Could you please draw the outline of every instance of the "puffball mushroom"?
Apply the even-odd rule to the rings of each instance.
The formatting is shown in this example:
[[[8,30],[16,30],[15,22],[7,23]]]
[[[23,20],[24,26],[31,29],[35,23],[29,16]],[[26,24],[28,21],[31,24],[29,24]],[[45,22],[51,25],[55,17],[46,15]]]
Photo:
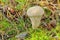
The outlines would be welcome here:
[[[38,6],[32,6],[34,7],[30,7],[27,11],[27,14],[30,19],[32,24],[32,28],[35,29],[39,27],[41,18],[44,13],[44,11],[42,7]]]

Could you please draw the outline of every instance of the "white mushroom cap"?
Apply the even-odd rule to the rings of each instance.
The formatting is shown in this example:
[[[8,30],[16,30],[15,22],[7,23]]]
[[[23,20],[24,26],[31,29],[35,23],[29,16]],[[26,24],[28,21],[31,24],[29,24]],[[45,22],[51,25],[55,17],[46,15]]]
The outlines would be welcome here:
[[[27,12],[28,18],[29,16],[32,24],[32,28],[34,29],[37,28],[40,24],[40,22],[41,18],[44,13],[44,11],[42,7],[38,6],[34,6],[32,7],[27,10]]]

